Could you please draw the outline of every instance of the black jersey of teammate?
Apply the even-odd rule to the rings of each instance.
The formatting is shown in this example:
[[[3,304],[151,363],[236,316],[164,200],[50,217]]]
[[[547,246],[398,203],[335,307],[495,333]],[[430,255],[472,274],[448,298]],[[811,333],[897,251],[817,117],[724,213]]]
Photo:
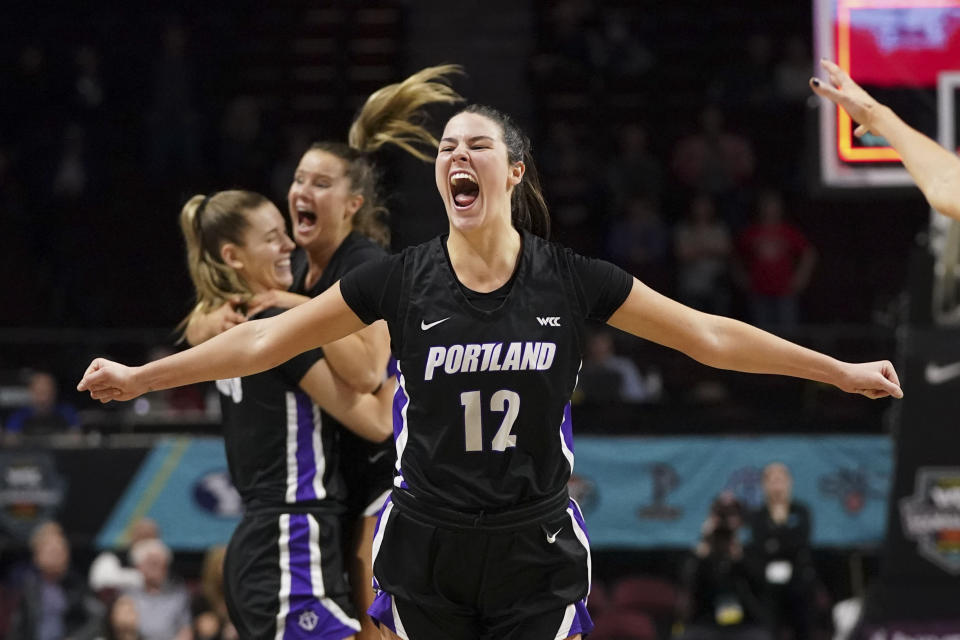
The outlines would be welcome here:
[[[524,232],[520,258],[512,279],[500,290],[485,294],[468,291],[456,278],[445,249],[445,236],[351,272],[340,283],[346,303],[366,323],[385,317],[390,329],[393,353],[401,372],[393,409],[398,456],[395,484],[428,501],[468,511],[499,508],[556,495],[568,481],[573,465],[573,443],[569,401],[581,366],[585,319],[606,321],[627,297],[633,278],[608,262],[584,258],[563,247]]]
[[[320,277],[311,288],[306,288],[306,279],[309,265],[307,257],[303,250],[298,248],[291,254],[291,267],[293,275],[293,282],[290,291],[311,297],[318,296],[340,279],[347,273],[362,264],[384,257],[387,253],[384,249],[369,239],[356,232],[351,232],[343,241],[331,257]]]
[[[318,407],[298,385],[306,373],[323,355],[321,349],[315,349],[299,355],[273,369],[250,376],[217,381],[216,385],[221,395],[225,447],[230,475],[247,508],[275,507],[293,504],[339,503],[344,500],[345,488],[338,470],[333,427],[324,420]],[[284,309],[272,308],[257,314],[256,319],[280,314]]]
[[[338,425],[338,457],[342,479],[346,487],[348,512],[363,512],[372,498],[370,494],[380,495],[390,487],[389,467],[382,464],[375,466],[370,462],[393,456],[393,443],[389,438],[380,443],[372,443],[346,428],[326,412],[322,412],[321,416],[325,426]],[[310,288],[305,287],[309,264],[305,252],[300,249],[294,251],[291,258],[291,266],[294,278],[290,291],[313,297],[318,296],[352,270],[363,264],[383,258],[388,254],[382,247],[357,232],[351,232],[341,243],[330,259],[319,278]]]

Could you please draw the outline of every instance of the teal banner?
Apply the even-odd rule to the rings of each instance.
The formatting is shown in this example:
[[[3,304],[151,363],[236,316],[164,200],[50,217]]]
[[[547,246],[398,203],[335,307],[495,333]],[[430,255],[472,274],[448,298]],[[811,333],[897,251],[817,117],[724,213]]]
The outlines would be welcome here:
[[[139,517],[150,517],[158,523],[163,540],[174,550],[202,550],[214,544],[226,544],[243,512],[239,495],[230,483],[222,440],[218,438],[175,438],[161,441],[153,447],[113,510],[97,537],[97,545],[102,548],[121,548],[127,545],[129,528]]]
[[[752,509],[762,505],[762,468],[775,460],[789,466],[794,478],[794,497],[809,506],[813,521],[812,543],[817,546],[870,546],[880,544],[884,533],[887,497],[892,477],[892,441],[886,436],[780,436],[772,437],[666,437],[660,438],[584,437],[576,438],[574,475],[571,481],[571,491],[584,512],[593,548],[623,548],[692,547],[699,538],[700,529],[713,499],[722,490],[731,490]]]

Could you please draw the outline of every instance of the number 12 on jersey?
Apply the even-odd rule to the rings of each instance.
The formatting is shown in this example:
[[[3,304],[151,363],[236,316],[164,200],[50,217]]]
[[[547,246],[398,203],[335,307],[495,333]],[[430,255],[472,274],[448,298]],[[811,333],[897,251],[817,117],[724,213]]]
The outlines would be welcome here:
[[[513,425],[519,413],[520,403],[519,394],[508,390],[499,390],[494,393],[490,400],[490,411],[505,413],[502,421],[491,443],[492,450],[504,452],[507,448],[516,446],[516,435],[511,433]],[[459,398],[464,409],[465,450],[471,452],[483,450],[483,433],[481,416],[482,408],[482,399],[480,390],[462,392]]]

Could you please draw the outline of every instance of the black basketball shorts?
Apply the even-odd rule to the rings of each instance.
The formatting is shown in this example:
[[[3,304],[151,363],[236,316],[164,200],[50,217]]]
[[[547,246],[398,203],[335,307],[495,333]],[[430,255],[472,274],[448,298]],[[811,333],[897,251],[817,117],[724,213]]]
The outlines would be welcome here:
[[[344,429],[340,438],[340,468],[347,487],[347,511],[345,518],[350,521],[367,516],[377,516],[393,486],[394,469],[396,461],[396,450],[393,438],[388,438],[380,443],[372,443]]]
[[[594,628],[585,607],[590,585],[591,563],[588,537],[580,509],[566,492],[531,506],[494,514],[466,514],[424,505],[404,490],[395,489],[383,509],[376,531],[373,550],[376,599],[368,612],[377,623],[385,625],[404,640],[478,640],[485,637],[507,640],[562,640]]]
[[[241,638],[264,640],[298,640],[303,639],[338,640],[352,636],[360,630],[349,595],[349,590],[344,574],[339,517],[335,514],[310,512],[286,513],[275,510],[264,510],[244,517],[233,534],[226,553],[224,568],[224,589],[229,615]]]

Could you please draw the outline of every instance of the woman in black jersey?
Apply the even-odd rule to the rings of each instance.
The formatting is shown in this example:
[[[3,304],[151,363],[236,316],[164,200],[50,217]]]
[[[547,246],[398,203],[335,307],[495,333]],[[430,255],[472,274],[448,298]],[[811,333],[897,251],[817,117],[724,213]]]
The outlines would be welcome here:
[[[374,542],[374,571],[380,592],[371,610],[385,636],[417,640],[498,638],[558,640],[578,637],[592,628],[584,603],[589,590],[590,556],[583,518],[565,490],[574,462],[569,402],[581,360],[584,321],[589,317],[684,352],[706,364],[740,371],[805,377],[872,397],[903,396],[890,362],[848,364],[804,348],[740,322],[695,311],[658,294],[613,265],[577,255],[545,240],[550,225],[527,140],[508,117],[488,107],[471,106],[447,121],[434,171],[449,223],[449,234],[353,271],[319,297],[275,318],[245,323],[196,348],[133,369],[101,358],[92,361],[78,387],[101,401],[127,400],[147,391],[261,370],[297,353],[333,341],[379,319],[387,320],[399,372],[394,405],[394,429],[398,458],[394,490],[383,511]]]
[[[314,143],[303,155],[295,171],[288,193],[288,209],[295,248],[292,257],[293,284],[287,289],[274,289],[254,297],[248,308],[248,314],[268,306],[293,307],[321,294],[348,272],[369,261],[385,257],[390,238],[372,153],[391,143],[421,160],[433,162],[437,140],[419,124],[425,104],[461,102],[460,96],[445,83],[450,75],[461,71],[455,64],[424,68],[399,83],[384,87],[370,95],[350,128],[347,143],[325,141]],[[345,430],[340,430],[338,446],[339,465],[347,488],[346,509],[343,518],[345,540],[351,541],[348,566],[355,601],[361,613],[362,630],[357,640],[370,640],[380,636],[369,617],[363,613],[373,601],[371,548],[378,514],[392,486],[393,468],[396,458],[390,437],[376,444]],[[389,336],[384,322],[376,322],[362,331],[325,346],[325,360],[342,382],[359,393],[371,392],[382,383],[389,353]],[[194,315],[186,329],[187,341],[194,346],[247,318],[236,310],[237,300],[230,300],[208,313]]]
[[[242,638],[301,638],[306,632],[323,639],[353,638],[360,628],[344,576],[339,516],[346,493],[338,462],[334,429],[321,418],[320,408],[363,437],[377,442],[389,434],[390,392],[382,392],[380,398],[351,391],[333,375],[320,350],[315,348],[260,374],[216,381],[223,408],[224,438],[230,475],[245,504],[245,515],[232,537],[225,563],[225,593],[231,619]],[[290,256],[294,246],[285,231],[283,218],[275,206],[259,194],[243,191],[223,191],[208,197],[195,195],[181,211],[181,227],[187,247],[188,265],[198,301],[191,315],[200,314],[234,295],[244,299],[292,284]],[[284,310],[274,306],[259,311],[255,317],[274,317]]]

